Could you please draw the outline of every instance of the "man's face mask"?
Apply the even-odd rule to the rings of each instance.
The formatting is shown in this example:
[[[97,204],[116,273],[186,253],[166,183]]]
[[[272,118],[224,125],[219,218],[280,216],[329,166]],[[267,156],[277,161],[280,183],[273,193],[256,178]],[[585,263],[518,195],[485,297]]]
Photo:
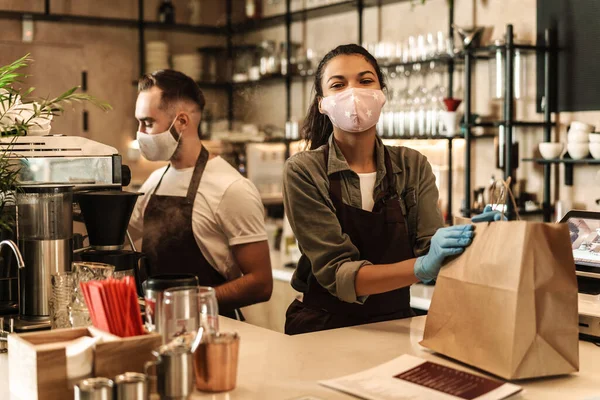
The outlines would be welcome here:
[[[149,161],[169,161],[175,152],[181,139],[181,133],[177,134],[178,139],[176,140],[170,130],[174,128],[174,124],[177,118],[177,116],[166,131],[156,134],[149,134],[138,131],[137,134],[137,141],[138,141],[141,154]]]

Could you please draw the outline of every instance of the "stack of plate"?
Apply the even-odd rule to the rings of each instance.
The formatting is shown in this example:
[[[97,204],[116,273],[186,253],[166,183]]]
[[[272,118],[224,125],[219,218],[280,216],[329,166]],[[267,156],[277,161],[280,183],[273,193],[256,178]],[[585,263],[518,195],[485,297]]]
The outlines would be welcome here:
[[[153,72],[158,70],[169,69],[169,54],[168,43],[163,41],[152,41],[146,43],[146,72]]]
[[[183,73],[195,80],[200,80],[201,76],[201,55],[194,53],[188,54],[181,54],[173,56],[173,69],[174,69]]]

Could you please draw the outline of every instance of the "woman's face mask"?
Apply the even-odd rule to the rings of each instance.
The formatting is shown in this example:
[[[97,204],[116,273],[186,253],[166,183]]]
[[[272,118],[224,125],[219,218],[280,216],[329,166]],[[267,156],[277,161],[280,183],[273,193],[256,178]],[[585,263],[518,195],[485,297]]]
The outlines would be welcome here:
[[[384,93],[379,89],[355,88],[349,88],[338,93],[323,98],[321,102],[321,112],[329,117],[333,125],[342,130],[348,132],[363,132],[371,128],[377,124],[381,113],[382,108],[386,101]]]
[[[171,131],[177,118],[175,118],[167,130],[161,133],[155,134],[150,134],[138,131],[137,134],[137,141],[138,141],[141,154],[149,161],[169,161],[174,154],[181,139],[181,133],[177,133],[178,139],[176,140],[171,132]]]

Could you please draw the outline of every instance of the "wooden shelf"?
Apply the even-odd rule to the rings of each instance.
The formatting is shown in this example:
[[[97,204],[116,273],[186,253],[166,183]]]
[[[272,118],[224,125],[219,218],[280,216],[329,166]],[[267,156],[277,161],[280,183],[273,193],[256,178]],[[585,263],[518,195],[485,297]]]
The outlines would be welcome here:
[[[201,25],[179,24],[167,24],[158,22],[150,21],[144,21],[143,24],[145,28],[149,29],[153,29],[166,31],[181,32],[186,32],[199,34],[214,35],[227,35],[227,30],[224,26]]]
[[[231,86],[231,83],[225,82],[216,82],[200,81],[195,82],[197,83],[200,88],[207,89],[226,89]]]
[[[388,140],[445,140],[464,139],[464,135],[458,135],[450,136],[440,135],[430,136],[424,135],[422,136],[419,135],[415,136],[403,136],[383,137],[380,138],[384,140],[390,139]],[[497,137],[495,134],[482,134],[480,135],[471,135],[470,139],[485,139]]]
[[[545,127],[549,125],[554,127],[554,123],[552,122],[548,124],[542,121],[513,121],[512,124],[515,127]],[[474,123],[466,124],[461,124],[462,127],[472,127],[470,128],[477,127],[498,127],[506,125],[506,121],[485,121],[483,122]]]
[[[36,21],[43,21],[59,23],[68,23],[86,25],[105,26],[131,28],[138,28],[143,25],[144,28],[180,32],[188,32],[201,34],[226,35],[227,31],[225,27],[219,26],[200,25],[178,24],[167,24],[151,21],[141,21],[137,19],[117,18],[90,16],[81,15],[28,12],[0,11],[0,19],[4,19],[21,20],[25,18],[30,18]]]
[[[296,22],[330,16],[358,10],[356,0],[344,0],[334,3],[312,8],[294,11],[290,13],[291,22]],[[286,13],[265,17],[260,19],[241,22],[233,25],[232,30],[234,34],[240,34],[273,27],[284,26],[286,23]],[[406,2],[411,0],[365,0],[363,5],[365,8],[383,5]]]
[[[271,84],[286,83],[286,76],[279,75],[277,76],[264,77],[258,80],[252,81],[228,82],[213,82],[197,81],[197,84],[202,88],[227,89],[231,87],[236,88],[242,88],[247,87],[258,86],[264,84]],[[292,79],[302,78],[302,76],[298,75],[294,75]]]
[[[107,18],[91,16],[87,16],[63,14],[49,14],[37,12],[31,12],[0,11],[0,19],[8,19],[21,20],[24,18],[30,18],[36,21],[44,21],[62,23],[68,23],[88,25],[104,25],[116,27],[129,27],[134,28],[139,26],[139,22],[137,19]]]
[[[564,182],[566,186],[573,186],[573,169],[575,165],[600,165],[600,159],[587,158],[578,160],[571,159],[567,154],[566,158],[558,159],[552,159],[526,158],[521,160],[524,162],[532,162],[543,165],[560,164],[564,165]]]
[[[572,158],[554,159],[542,159],[526,158],[521,161],[528,162],[534,162],[540,164],[568,164],[572,165],[576,164],[589,165],[600,165],[600,159],[587,158],[578,160],[570,159]]]

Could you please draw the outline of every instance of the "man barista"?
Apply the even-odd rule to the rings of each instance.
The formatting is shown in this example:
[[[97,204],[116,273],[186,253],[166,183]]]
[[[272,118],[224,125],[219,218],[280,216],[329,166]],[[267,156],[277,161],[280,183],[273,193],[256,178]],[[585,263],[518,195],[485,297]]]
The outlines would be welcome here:
[[[222,158],[209,153],[200,140],[199,127],[205,103],[204,95],[193,79],[177,71],[162,70],[143,76],[139,81],[135,115],[139,123],[137,138],[142,156],[151,161],[169,161],[168,165],[153,172],[140,189],[143,194],[138,200],[130,222],[133,232],[142,236],[142,250],[147,254],[152,274],[190,273],[198,276],[201,285],[215,287],[221,315],[235,317],[235,309],[257,303],[266,301],[271,297],[273,283],[267,237],[264,225],[264,211],[260,196],[254,185]]]

